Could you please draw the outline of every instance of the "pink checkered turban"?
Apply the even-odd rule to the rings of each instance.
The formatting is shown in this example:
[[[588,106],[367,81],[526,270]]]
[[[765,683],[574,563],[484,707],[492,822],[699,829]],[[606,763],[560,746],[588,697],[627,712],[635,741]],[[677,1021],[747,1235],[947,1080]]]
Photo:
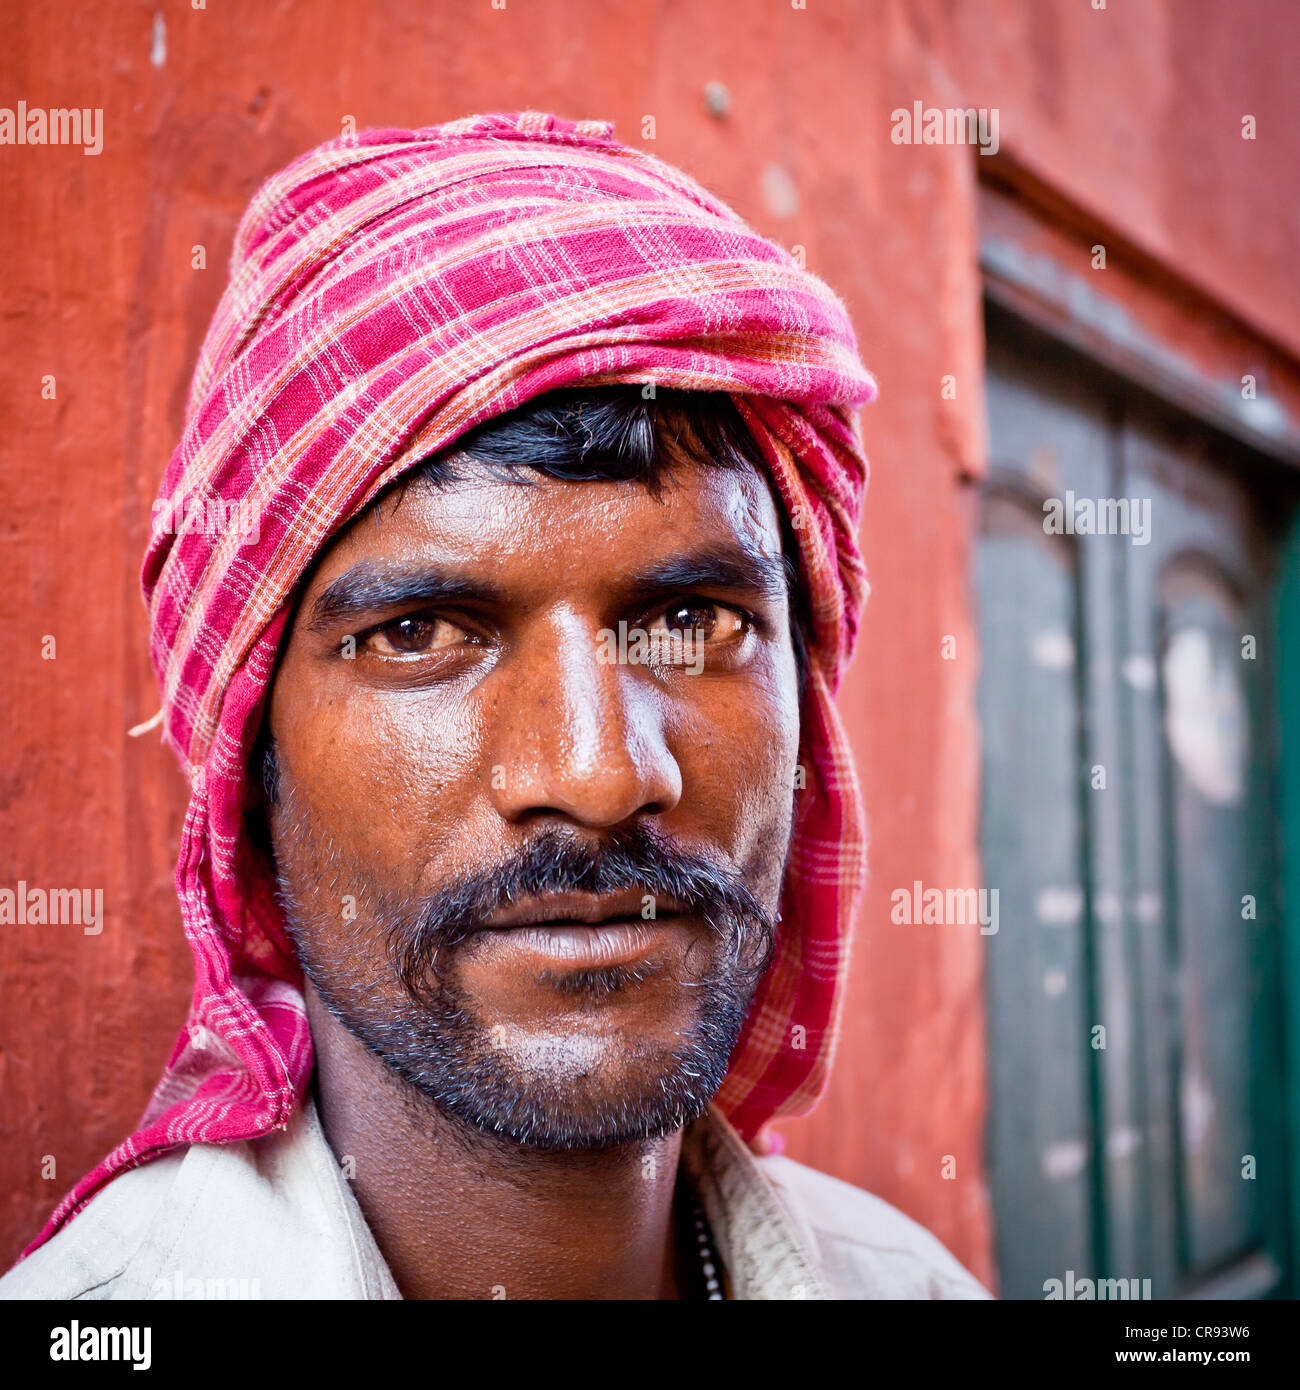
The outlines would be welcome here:
[[[191,1012],[139,1128],[66,1196],[32,1250],[116,1173],[181,1143],[242,1141],[284,1127],[308,1085],[314,1059],[297,965],[265,865],[244,832],[249,757],[295,586],[332,536],[400,475],[477,424],[557,387],[635,382],[730,394],[755,438],[798,539],[814,624],[800,760],[804,770],[775,962],[761,983],[717,1101],[741,1134],[762,1151],[770,1119],[807,1112],[823,1089],[833,1049],[851,920],[866,861],[860,795],[833,696],[854,645],[866,581],[856,535],[867,472],[855,412],[875,394],[843,305],[828,287],[691,178],[642,150],[616,144],[611,123],[527,113],[479,115],[419,130],[380,129],[332,140],[295,160],[258,191],[236,231],[229,283],[204,342],[189,396],[185,427],[158,494],[176,518],[190,515],[194,497],[250,509],[257,526],[155,526],[141,577],[152,623],[151,652],[162,689],[164,734],[192,781],[176,881],[196,973]]]

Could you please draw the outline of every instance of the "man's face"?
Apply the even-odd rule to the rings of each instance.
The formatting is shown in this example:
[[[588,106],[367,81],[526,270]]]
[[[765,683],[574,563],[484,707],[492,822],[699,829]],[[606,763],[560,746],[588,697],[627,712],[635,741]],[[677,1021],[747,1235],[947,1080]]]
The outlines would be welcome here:
[[[529,485],[471,472],[464,481],[435,487],[422,481],[386,498],[336,539],[307,580],[283,652],[268,711],[279,776],[269,821],[286,913],[305,971],[331,1013],[399,1075],[450,1115],[518,1142],[551,1148],[597,1147],[670,1133],[700,1114],[721,1083],[770,944],[792,826],[800,716],[777,512],[766,481],[754,470],[679,469],[658,499],[638,481],[564,482],[529,474]]]

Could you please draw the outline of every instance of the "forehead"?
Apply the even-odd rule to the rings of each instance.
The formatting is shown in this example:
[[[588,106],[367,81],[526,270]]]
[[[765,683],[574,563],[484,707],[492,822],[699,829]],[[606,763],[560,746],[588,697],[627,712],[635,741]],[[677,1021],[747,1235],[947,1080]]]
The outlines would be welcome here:
[[[340,535],[322,557],[307,591],[313,593],[361,561],[434,560],[492,573],[520,590],[600,585],[603,580],[649,559],[734,541],[774,558],[782,553],[782,536],[777,503],[768,478],[753,467],[676,466],[654,494],[640,481],[567,481],[520,470],[525,483],[474,471],[473,461],[461,464],[464,479],[435,485],[417,477],[409,486],[384,497]]]

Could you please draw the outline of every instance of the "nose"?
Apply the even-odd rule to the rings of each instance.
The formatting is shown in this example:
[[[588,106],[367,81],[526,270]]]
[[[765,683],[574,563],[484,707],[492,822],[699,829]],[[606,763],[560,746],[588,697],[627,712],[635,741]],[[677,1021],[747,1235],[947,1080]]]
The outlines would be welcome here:
[[[611,662],[599,625],[571,611],[538,623],[491,678],[496,687],[489,717],[493,721],[487,741],[490,794],[501,817],[514,822],[538,815],[559,814],[587,827],[613,827],[642,814],[662,814],[677,805],[682,792],[681,771],[664,738],[665,690],[647,668]]]

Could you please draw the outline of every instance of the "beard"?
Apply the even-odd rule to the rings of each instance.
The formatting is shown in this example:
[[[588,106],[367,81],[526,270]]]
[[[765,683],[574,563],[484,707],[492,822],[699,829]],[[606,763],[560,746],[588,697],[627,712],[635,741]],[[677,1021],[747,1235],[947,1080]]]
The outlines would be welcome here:
[[[506,863],[449,880],[428,896],[414,899],[383,890],[343,863],[333,842],[323,847],[308,818],[296,812],[291,788],[282,785],[275,813],[275,852],[280,901],[302,968],[331,1015],[405,1084],[459,1126],[538,1150],[600,1149],[658,1138],[681,1129],[702,1114],[722,1083],[758,982],[772,960],[776,925],[740,875],[674,846],[645,826],[608,832],[597,845],[552,827]],[[614,1063],[566,1038],[518,1038],[510,1029],[484,1019],[458,978],[458,951],[475,937],[490,914],[523,896],[571,892],[612,893],[631,889],[671,901],[708,928],[686,954],[686,978],[675,983],[695,1000],[690,1023],[667,1042],[622,1030]],[[666,970],[661,962],[645,961],[542,975],[556,997],[557,1015],[597,1005],[616,1006],[616,996],[636,990]],[[347,884],[357,899],[356,921],[342,925],[335,909]]]

